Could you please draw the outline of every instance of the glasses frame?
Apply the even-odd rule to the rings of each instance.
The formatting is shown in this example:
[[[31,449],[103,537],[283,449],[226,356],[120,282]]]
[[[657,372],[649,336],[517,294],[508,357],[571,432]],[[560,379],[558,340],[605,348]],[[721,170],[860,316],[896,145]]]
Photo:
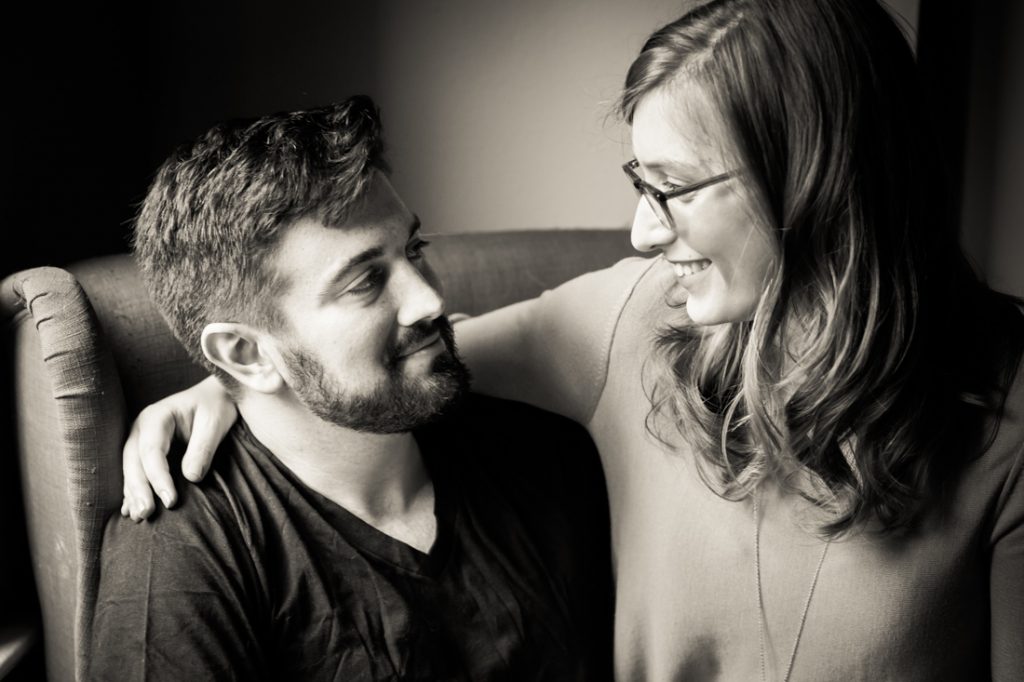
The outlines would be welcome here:
[[[637,172],[640,163],[635,158],[623,164],[622,169],[630,179],[636,191],[646,199],[657,217],[664,226],[670,229],[674,229],[674,222],[667,203],[670,199],[674,199],[724,181],[735,176],[735,172],[731,171],[713,176],[695,183],[667,191],[663,191],[645,181]]]

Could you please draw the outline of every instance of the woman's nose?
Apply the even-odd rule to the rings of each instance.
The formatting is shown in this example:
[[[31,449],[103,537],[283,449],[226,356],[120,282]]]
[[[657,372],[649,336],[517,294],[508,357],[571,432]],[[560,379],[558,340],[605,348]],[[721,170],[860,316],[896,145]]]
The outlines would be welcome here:
[[[675,231],[665,226],[659,219],[646,199],[642,196],[638,202],[631,231],[631,242],[636,251],[645,252],[664,247],[672,243],[676,238]]]

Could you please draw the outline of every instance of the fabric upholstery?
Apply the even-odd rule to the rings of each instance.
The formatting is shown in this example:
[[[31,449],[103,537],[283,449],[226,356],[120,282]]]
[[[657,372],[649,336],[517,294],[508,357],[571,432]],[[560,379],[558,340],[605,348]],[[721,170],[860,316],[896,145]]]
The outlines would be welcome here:
[[[48,677],[55,680],[73,679],[81,669],[76,642],[87,636],[96,592],[98,549],[104,521],[119,510],[122,488],[120,454],[128,423],[141,407],[197,381],[205,373],[188,359],[149,299],[130,256],[122,254],[83,261],[66,269],[38,268],[14,274],[0,283],[0,300],[13,343],[11,360],[15,395],[15,438],[4,446],[18,455],[33,565],[42,610]],[[604,267],[630,253],[628,236],[621,230],[541,230],[521,232],[434,236],[427,257],[444,282],[448,311],[476,314],[537,294],[583,272]]]
[[[125,410],[119,378],[87,298],[70,273],[56,268],[35,268],[10,277],[0,285],[0,299],[6,312],[22,308],[15,318],[14,376],[17,443],[34,572],[44,619],[44,640],[55,648],[47,663],[53,680],[74,678],[73,635],[89,625],[84,617],[96,592],[88,587],[95,583],[100,534],[107,510],[117,507],[121,486],[117,475],[116,453],[124,437]]]

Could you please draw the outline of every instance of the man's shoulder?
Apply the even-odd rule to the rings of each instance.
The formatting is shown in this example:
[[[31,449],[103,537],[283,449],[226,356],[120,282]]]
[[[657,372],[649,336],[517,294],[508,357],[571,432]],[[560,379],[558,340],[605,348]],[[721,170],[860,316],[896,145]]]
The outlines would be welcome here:
[[[180,546],[203,547],[207,553],[236,554],[242,551],[250,555],[253,551],[255,524],[259,518],[252,511],[259,492],[253,490],[252,477],[246,474],[246,453],[232,433],[222,442],[215,455],[212,467],[202,482],[197,484],[184,479],[178,466],[172,464],[171,469],[179,500],[172,509],[163,509],[160,505],[150,518],[140,524],[116,515],[107,521],[102,551],[135,554],[153,551],[154,546]],[[165,560],[175,563],[186,562],[192,555],[188,552],[169,552]]]
[[[229,679],[253,679],[262,664],[262,649],[257,645],[266,620],[268,599],[262,558],[265,554],[256,544],[255,517],[246,499],[248,487],[233,439],[228,439],[218,452],[212,469],[198,486],[178,477],[179,502],[173,509],[160,511],[140,524],[119,516],[111,518],[105,527],[96,600],[92,612],[90,643],[90,679],[180,679],[191,676]]]

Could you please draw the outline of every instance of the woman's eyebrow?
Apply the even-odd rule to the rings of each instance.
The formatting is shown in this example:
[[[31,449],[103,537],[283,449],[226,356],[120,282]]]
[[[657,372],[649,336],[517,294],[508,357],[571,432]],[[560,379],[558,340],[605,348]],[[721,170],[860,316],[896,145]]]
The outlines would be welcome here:
[[[641,163],[642,166],[651,170],[675,177],[684,178],[690,180],[696,180],[711,174],[706,168],[674,159],[655,159],[646,163]]]

